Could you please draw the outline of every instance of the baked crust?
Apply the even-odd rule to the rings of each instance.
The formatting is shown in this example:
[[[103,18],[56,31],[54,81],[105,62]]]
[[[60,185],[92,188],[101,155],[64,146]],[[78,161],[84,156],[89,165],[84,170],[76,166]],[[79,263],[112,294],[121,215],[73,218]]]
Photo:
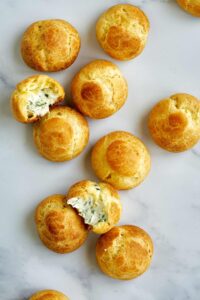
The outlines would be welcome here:
[[[55,94],[55,99],[52,104],[48,106],[47,113],[50,107],[57,104],[64,100],[65,94],[64,90],[60,83],[54,79],[46,75],[33,75],[23,80],[19,83],[17,85],[11,96],[11,106],[13,115],[17,121],[24,123],[32,123],[38,120],[41,116],[33,112],[30,116],[27,108],[29,101],[29,97],[34,94],[37,96],[43,90],[48,90]]]
[[[37,292],[28,299],[31,300],[69,300],[69,298],[62,293],[54,290],[42,290]]]
[[[95,119],[99,119],[108,117],[118,111],[123,105],[127,99],[128,91],[127,83],[119,69],[116,65],[108,61],[102,60],[96,60],[91,62],[85,66],[77,73],[72,82],[71,88],[73,101],[79,111],[85,115]]]
[[[143,50],[146,44],[150,25],[147,17],[142,10],[139,9],[139,8],[129,4],[120,4],[111,7],[105,12],[101,15],[97,22],[96,27],[96,36],[99,43],[106,53],[112,57],[119,60],[129,60],[139,55]]]
[[[80,48],[80,39],[79,35],[77,31],[71,24],[64,20],[56,19],[50,19],[48,20],[42,20],[34,23],[30,25],[24,33],[22,38],[21,45],[21,51],[22,57],[25,63],[30,67],[36,70],[43,71],[53,72],[62,70],[67,68],[74,62],[78,55]]]
[[[149,130],[152,137],[156,144],[168,151],[173,152],[178,152],[185,151],[191,148],[199,141],[200,135],[200,101],[196,98],[188,94],[175,94],[166,99],[162,100],[155,105],[150,113],[148,123]]]
[[[148,268],[151,262],[153,253],[153,243],[151,237],[142,229],[138,227],[131,225],[125,225],[123,226],[113,227],[112,229],[100,237],[97,242],[96,249],[96,256],[98,264],[101,270],[107,275],[113,278],[123,280],[129,280],[137,277],[145,272]]]
[[[102,179],[101,180],[110,184],[117,189],[129,189],[134,187],[138,185],[142,182],[149,172],[151,164],[150,157],[149,153],[145,145],[139,139],[128,132],[122,131],[116,131],[108,134],[100,139],[94,146],[92,152],[91,158],[92,166],[98,178]]]
[[[188,13],[196,17],[200,17],[200,0],[177,0],[177,2],[181,8],[185,10]]]
[[[87,145],[89,138],[89,129],[88,124],[85,118],[79,113],[75,110],[69,107],[63,106],[54,108],[38,122],[34,126],[34,130],[33,132],[35,144],[38,150],[42,156],[51,161],[59,162],[63,161],[70,160],[79,155]]]
[[[35,214],[35,221],[37,228],[38,233],[41,240],[44,244],[47,247],[51,250],[58,253],[66,253],[71,252],[79,248],[85,241],[87,237],[88,233],[87,228],[82,219],[71,206],[67,205],[65,199],[64,195],[55,194],[46,198],[37,206]]]

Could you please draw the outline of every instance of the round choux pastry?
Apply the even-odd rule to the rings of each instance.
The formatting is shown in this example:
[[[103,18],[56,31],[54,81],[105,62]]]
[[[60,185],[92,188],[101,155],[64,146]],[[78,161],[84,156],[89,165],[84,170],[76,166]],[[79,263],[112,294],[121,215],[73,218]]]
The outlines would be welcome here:
[[[96,33],[97,39],[100,45],[104,50],[108,54],[112,57],[119,60],[129,60],[134,58],[140,54],[143,50],[146,44],[150,25],[147,17],[141,9],[130,4],[119,4],[114,6],[113,6],[101,15],[97,22],[96,27]]]
[[[148,268],[151,262],[153,253],[153,243],[151,237],[142,229],[138,227],[130,225],[123,225],[125,226],[114,227],[109,231],[103,235],[99,237],[96,247],[96,256],[98,264],[101,270],[107,275],[113,278],[123,280],[128,280],[133,279],[139,276],[145,272]]]
[[[75,110],[69,107],[63,106],[59,107],[54,107],[50,112],[40,119],[41,120],[34,125],[34,138],[35,144],[38,150],[42,156],[51,161],[60,162],[72,159],[81,153],[86,146],[88,142],[89,136],[89,129],[88,124],[85,118],[79,113]]]
[[[166,99],[162,100],[155,105],[150,113],[148,123],[149,130],[152,137],[156,144],[162,148],[168,151],[173,152],[179,152],[187,150],[191,148],[199,141],[200,137],[200,101],[196,98],[188,94],[175,94]]]
[[[77,210],[78,214],[84,219],[85,224],[88,224],[93,232],[100,234],[104,233],[108,231],[119,221],[121,214],[122,207],[119,198],[117,191],[110,185],[106,183],[97,183],[89,180],[85,180],[77,183],[72,186],[69,190],[66,197],[67,203]]]
[[[73,251],[79,248],[85,241],[88,235],[87,227],[84,223],[82,219],[77,213],[71,206],[66,204],[65,196],[57,194],[46,198],[37,206],[35,214],[35,221],[38,233],[41,240],[44,244],[47,247],[51,250],[58,253],[68,253]]]
[[[128,91],[127,83],[118,67],[114,64],[108,61],[102,60],[96,60],[91,62],[85,66],[77,73],[72,82],[71,90],[72,94],[72,98],[75,105],[81,113],[92,118],[97,119],[105,118],[110,116],[119,110],[123,105],[127,99]]]
[[[120,190],[133,188],[141,183],[150,171],[151,162],[149,153],[145,145],[136,137],[129,132],[121,131],[116,131],[110,133],[103,137],[97,142],[93,148],[91,158],[92,166],[94,171],[99,179],[110,184],[115,188]]]
[[[200,0],[177,0],[177,2],[181,8],[185,10],[188,13],[196,17],[200,17]]]
[[[76,29],[69,23],[64,20],[54,19],[47,20],[42,20],[34,23],[30,25],[24,33],[22,38],[21,45],[21,54],[24,61],[28,66],[36,70],[42,71],[53,72],[62,70],[68,68],[74,62],[78,55],[80,48],[80,38],[78,33]]]
[[[11,104],[13,115],[17,121],[25,123],[31,123],[36,121],[47,113],[49,112],[49,108],[58,103],[64,100],[65,93],[63,87],[54,79],[46,75],[34,75],[29,77],[17,84],[17,85],[11,96]]]
[[[43,291],[39,291],[32,295],[29,299],[30,300],[69,300],[69,298],[62,293],[58,291],[52,290],[41,290]]]

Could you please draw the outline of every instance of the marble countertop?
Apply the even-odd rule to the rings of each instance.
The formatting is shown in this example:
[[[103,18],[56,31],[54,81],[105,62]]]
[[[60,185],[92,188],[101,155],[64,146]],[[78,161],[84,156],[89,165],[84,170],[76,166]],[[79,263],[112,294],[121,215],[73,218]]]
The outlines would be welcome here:
[[[84,1],[50,0],[0,0],[1,19],[0,34],[1,38],[0,49],[0,146],[1,193],[0,210],[0,299],[5,300],[24,300],[37,290],[49,288],[59,290],[67,294],[71,300],[200,300],[200,184],[199,180],[200,162],[200,145],[189,151],[179,154],[169,153],[157,147],[151,140],[146,127],[146,121],[149,110],[158,100],[177,92],[186,92],[200,97],[199,75],[200,65],[200,20],[184,13],[176,4],[175,0],[150,0],[120,1],[132,3],[141,7],[150,19],[151,29],[147,45],[143,53],[137,58],[128,62],[118,62],[109,58],[98,45],[95,36],[95,23],[98,17],[105,9],[119,2],[110,0],[97,1],[91,0]],[[12,118],[9,105],[9,96],[16,83],[35,72],[27,67],[20,58],[19,45],[21,36],[26,27],[34,21],[48,18],[63,18],[72,23],[79,30],[82,40],[81,53],[75,63],[66,71],[50,74],[65,86],[68,98],[70,83],[75,73],[85,64],[95,58],[110,59],[119,66],[127,79],[129,86],[129,96],[126,105],[115,115],[104,120],[89,121],[91,129],[91,140],[85,151],[76,159],[68,163],[55,164],[47,161],[38,155],[33,144],[32,135],[32,127],[18,123]],[[85,245],[73,253],[64,255],[59,255],[50,251],[43,246],[37,235],[33,220],[34,210],[38,202],[48,195],[55,193],[64,193],[75,182],[82,179],[96,179],[91,169],[89,154],[93,143],[104,134],[117,129],[130,131],[141,138],[149,148],[152,158],[152,171],[143,184],[132,190],[120,192],[123,205],[121,224],[135,224],[149,232],[154,241],[155,251],[151,268],[142,276],[132,281],[120,282],[107,277],[100,272],[96,264],[94,250],[97,236],[91,234]]]

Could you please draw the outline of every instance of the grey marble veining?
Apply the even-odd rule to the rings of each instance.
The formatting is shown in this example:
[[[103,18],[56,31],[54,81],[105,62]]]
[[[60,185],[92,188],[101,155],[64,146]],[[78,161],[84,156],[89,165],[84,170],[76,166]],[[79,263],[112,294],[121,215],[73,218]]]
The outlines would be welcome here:
[[[69,88],[71,80],[80,67],[95,58],[111,59],[100,49],[95,37],[95,23],[99,15],[110,6],[120,2],[109,0],[99,1],[89,0],[85,1],[49,0],[0,0],[1,19],[0,34],[1,38],[0,53],[0,167],[1,173],[0,230],[0,300],[24,300],[37,290],[48,288],[60,290],[67,294],[71,300],[136,300],[200,300],[200,186],[199,181],[200,159],[200,144],[185,153],[175,154],[169,153],[159,148],[152,142],[146,127],[147,116],[154,103],[160,99],[176,92],[186,92],[200,97],[199,78],[200,62],[199,58],[200,48],[200,21],[186,14],[179,8],[174,0],[150,0],[120,1],[132,3],[141,7],[149,17],[151,28],[147,45],[143,53],[137,59],[127,62],[113,61],[120,67],[129,84],[129,96],[126,105],[115,115],[102,121],[89,121],[91,130],[90,143],[84,152],[76,159],[67,163],[53,164],[45,160],[37,154],[32,141],[32,126],[17,123],[11,116],[9,99],[14,86],[21,80],[30,75],[37,73],[26,66],[21,59],[19,49],[21,35],[30,23],[40,19],[53,18],[63,18],[72,23],[79,30],[82,40],[82,48],[77,61],[66,71],[50,74],[62,83],[66,89],[68,100],[70,96]],[[59,255],[48,250],[41,243],[37,235],[34,224],[34,210],[39,201],[48,195],[55,193],[65,193],[71,184],[79,180],[87,178],[95,180],[90,164],[89,153],[94,142],[105,133],[119,129],[131,131],[146,143],[150,151],[152,159],[152,169],[147,179],[139,187],[129,191],[120,192],[123,208],[121,224],[134,224],[140,226],[149,232],[154,241],[155,251],[151,268],[142,276],[132,281],[120,282],[104,276],[97,267],[94,251],[97,237],[93,233],[83,247],[71,254]]]

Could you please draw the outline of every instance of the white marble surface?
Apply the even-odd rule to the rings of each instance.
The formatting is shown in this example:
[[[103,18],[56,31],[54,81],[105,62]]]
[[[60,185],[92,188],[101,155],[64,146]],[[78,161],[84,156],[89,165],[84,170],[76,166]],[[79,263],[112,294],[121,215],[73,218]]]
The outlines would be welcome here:
[[[95,58],[110,59],[100,48],[95,39],[95,23],[100,13],[110,6],[120,2],[108,0],[97,1],[91,0],[84,1],[50,0],[0,0],[0,24],[0,159],[1,180],[0,223],[0,300],[25,300],[36,290],[48,288],[56,289],[64,292],[73,300],[191,300],[200,300],[200,185],[199,181],[200,159],[200,145],[189,151],[181,154],[172,154],[164,151],[153,144],[146,128],[146,117],[153,104],[160,99],[176,92],[187,92],[200,97],[200,58],[200,20],[192,17],[181,11],[174,1],[159,0],[127,1],[140,6],[147,14],[152,24],[147,46],[142,54],[137,59],[127,62],[115,61],[124,73],[129,85],[129,96],[126,105],[115,115],[105,120],[89,121],[91,129],[91,138],[88,147],[77,159],[67,163],[55,164],[47,161],[38,155],[32,142],[32,127],[19,124],[12,118],[9,106],[9,96],[16,83],[35,72],[23,63],[19,53],[19,43],[22,33],[29,24],[36,20],[50,18],[62,18],[71,22],[78,30],[82,38],[82,48],[77,61],[67,70],[51,75],[63,83],[69,98],[69,88],[72,77],[81,66]],[[34,226],[33,216],[35,207],[40,200],[51,193],[64,193],[72,183],[85,178],[95,179],[91,169],[89,155],[91,147],[96,140],[104,134],[115,129],[129,130],[142,139],[150,149],[152,160],[152,170],[145,182],[136,189],[120,193],[123,204],[123,213],[121,224],[131,223],[141,226],[151,234],[155,245],[155,253],[150,270],[136,280],[127,282],[119,282],[104,276],[96,266],[94,249],[97,236],[92,235],[81,249],[71,254],[59,255],[47,250],[40,242]]]

